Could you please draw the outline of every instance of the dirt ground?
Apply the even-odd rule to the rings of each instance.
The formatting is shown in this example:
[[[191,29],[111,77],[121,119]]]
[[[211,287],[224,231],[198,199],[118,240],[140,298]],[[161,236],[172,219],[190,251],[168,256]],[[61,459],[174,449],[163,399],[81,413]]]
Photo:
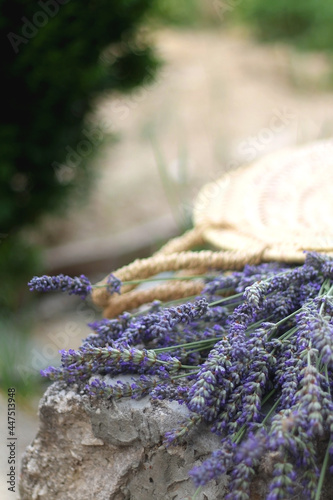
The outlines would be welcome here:
[[[89,240],[112,236],[151,220],[161,218],[165,225],[181,231],[190,212],[192,203],[200,186],[218,176],[224,171],[254,160],[269,151],[330,136],[333,131],[333,92],[327,88],[329,69],[324,57],[319,54],[309,55],[299,54],[282,45],[260,46],[241,32],[180,31],[168,30],[156,34],[157,49],[165,63],[154,84],[144,86],[129,96],[105,97],[99,101],[96,114],[106,131],[117,133],[118,141],[104,148],[96,162],[96,184],[89,201],[82,207],[73,207],[65,219],[49,218],[45,220],[38,238],[52,249],[60,245],[84,245]],[[56,335],[43,335],[43,330],[61,332],[69,321],[79,322],[77,313],[66,312],[63,318],[57,306],[52,313],[42,315],[42,305],[37,314],[41,319],[35,330],[36,343],[41,351],[46,342],[49,346],[54,342],[57,353]],[[18,423],[21,443],[25,445],[32,440],[36,431],[36,419],[22,409]],[[83,335],[81,325],[78,329],[80,338],[74,339],[69,347],[76,347]],[[14,498],[1,490],[1,499]],[[49,359],[47,364],[53,364],[54,359]]]

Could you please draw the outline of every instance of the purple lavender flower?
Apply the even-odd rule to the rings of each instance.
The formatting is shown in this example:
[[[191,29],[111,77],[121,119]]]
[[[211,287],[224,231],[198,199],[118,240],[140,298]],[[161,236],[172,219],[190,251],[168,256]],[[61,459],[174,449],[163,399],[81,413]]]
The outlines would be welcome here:
[[[115,384],[108,384],[103,380],[97,378],[93,380],[85,386],[86,391],[92,396],[99,397],[105,399],[112,397],[118,399],[122,397],[130,397],[134,399],[144,396],[148,393],[148,390],[156,386],[158,381],[146,376],[142,375],[137,379],[133,379],[133,383],[119,381]]]
[[[250,433],[244,441],[235,449],[233,462],[234,464],[231,474],[231,479],[228,486],[230,493],[226,495],[225,500],[250,500],[250,483],[255,474],[255,469],[259,464],[260,460],[265,453],[266,435],[264,431],[263,431],[256,434]]]
[[[90,335],[86,338],[84,342],[91,345],[95,347],[104,347],[108,345],[112,345],[114,341],[119,339],[124,333],[133,319],[132,315],[128,313],[124,313],[116,319],[104,319],[88,324],[88,325],[95,333]]]
[[[50,368],[43,373],[51,379],[62,379],[69,383],[78,382],[82,382],[90,378],[92,374],[110,374],[114,375],[118,373],[142,373],[156,374],[163,379],[167,377],[169,372],[176,372],[180,370],[182,366],[180,360],[165,353],[157,355],[154,351],[150,351],[145,349],[140,350],[133,347],[94,347],[88,344],[84,344],[78,351],[72,350],[66,351],[62,350],[62,368],[58,369]]]
[[[184,386],[180,385],[173,385],[169,384],[159,384],[150,392],[150,396],[152,399],[176,401],[180,404],[182,404],[188,400],[188,396],[189,386],[187,385]]]
[[[219,413],[215,419],[212,430],[219,434],[225,431],[232,433],[237,432],[246,423],[253,423],[261,420],[261,401],[267,387],[270,373],[276,362],[276,358],[266,349],[270,347],[270,342],[263,346],[268,334],[264,329],[260,329],[254,332],[247,342],[248,356],[248,362],[246,367],[243,367],[243,372],[241,377]]]
[[[298,328],[298,336],[311,341],[312,346],[320,352],[320,361],[329,368],[333,368],[333,324],[330,316],[326,316],[326,311],[327,307],[332,308],[332,297],[322,296],[324,297],[318,297],[311,302],[303,306],[302,310],[296,317]]]
[[[324,430],[330,430],[330,426],[332,418],[333,404],[331,396],[324,376],[312,365],[308,365],[302,370],[301,374],[300,389],[295,395],[294,400],[294,407],[297,412],[299,421],[299,426],[302,427],[308,438],[313,439],[324,434]],[[326,424],[328,420],[329,426]]]
[[[297,391],[300,377],[300,373],[306,362],[300,355],[301,353],[298,351],[295,338],[284,341],[279,356],[278,356],[274,374],[274,379],[276,386],[281,388],[281,392],[279,408],[289,409],[293,403],[295,395]]]
[[[207,359],[200,369],[195,382],[190,390],[188,406],[190,410],[203,416],[209,422],[218,414],[220,406],[224,404],[228,395],[232,391],[235,382],[239,382],[237,371],[227,376],[227,372],[231,366],[230,355],[232,346],[226,337],[218,342],[213,350],[211,350]]]
[[[114,320],[101,320],[90,325],[94,331],[77,351],[62,351],[62,368],[48,368],[42,374],[52,380],[61,380],[85,389],[92,397],[140,397],[147,394],[154,399],[168,399],[186,405],[191,413],[182,425],[165,435],[167,445],[179,442],[201,422],[210,422],[213,431],[223,436],[220,449],[191,473],[196,485],[202,485],[224,473],[230,473],[230,492],[226,500],[248,500],[250,483],[263,453],[269,453],[276,458],[268,499],[275,500],[293,495],[296,475],[304,488],[304,497],[313,495],[317,488],[319,474],[316,440],[330,438],[329,453],[333,459],[333,380],[333,258],[310,252],[303,266],[295,267],[273,263],[247,266],[241,271],[222,274],[207,281],[200,299],[174,307],[164,308],[160,303],[141,316],[125,314]],[[42,290],[62,289],[75,293],[74,277],[35,277],[30,283],[31,289]],[[131,383],[108,384],[101,376],[121,373],[136,374]],[[108,282],[110,293],[119,293],[121,282],[111,274]],[[214,302],[222,300],[221,304],[208,306],[207,297]],[[238,293],[226,298],[220,296]],[[98,377],[88,383],[92,376]]]
[[[243,272],[238,272],[239,280],[236,289],[237,292],[245,291],[246,288],[256,282],[261,281],[267,280],[272,277],[276,275],[291,269],[280,263],[276,262],[269,263],[263,263],[259,265],[245,265]]]
[[[111,273],[108,277],[107,280],[107,285],[106,289],[110,294],[111,295],[115,293],[119,294],[121,293],[121,289],[122,283],[115,275]]]
[[[282,272],[266,280],[259,282],[257,282],[245,289],[244,296],[250,305],[256,309],[260,309],[263,301],[266,296],[274,292],[286,290],[291,286],[300,285],[304,284],[310,281],[314,281],[318,278],[319,274],[317,270],[311,267],[303,265],[304,266]]]
[[[194,481],[196,487],[200,486],[205,485],[209,480],[216,479],[222,475],[227,473],[232,466],[234,457],[235,450],[235,446],[229,439],[225,439],[222,444],[222,449],[214,451],[209,458],[204,461],[200,466],[194,468],[189,472]]]
[[[169,446],[173,444],[181,443],[185,436],[187,436],[190,431],[201,422],[201,417],[197,415],[193,415],[193,416],[185,420],[178,428],[173,430],[166,433],[164,437],[165,446]]]
[[[329,256],[315,252],[306,252],[305,267],[307,267],[315,269],[325,277],[331,280],[333,279],[333,258]]]
[[[285,498],[291,497],[295,492],[295,480],[297,476],[294,468],[293,464],[287,461],[283,454],[281,454],[280,459],[275,464],[273,472],[273,479],[270,485],[269,493],[266,500],[279,500]]]
[[[230,274],[224,274],[215,277],[207,282],[203,291],[203,294],[208,295],[214,295],[217,291],[224,290],[233,290],[236,292],[243,292],[245,288],[253,284],[258,281],[263,281],[277,274],[285,271],[289,269],[278,263],[264,263],[256,266],[246,265],[245,266],[242,272],[237,271]]]
[[[143,342],[148,342],[153,340],[155,345],[168,345],[170,332],[172,332],[178,324],[186,324],[205,315],[208,309],[208,304],[206,298],[199,298],[196,302],[183,304],[177,307],[173,307],[165,309],[159,313],[152,313],[148,315],[136,318],[130,323],[128,327],[118,339],[114,346],[129,344],[134,345]]]
[[[81,296],[84,300],[92,291],[92,287],[90,281],[83,275],[76,277],[72,278],[65,275],[61,274],[57,276],[50,276],[34,277],[28,284],[30,291],[46,292],[53,291],[57,291],[68,292],[70,295],[73,294]]]
[[[63,380],[63,372],[61,368],[58,368],[52,367],[51,366],[41,371],[40,372],[42,376],[47,378],[52,381],[61,380]]]

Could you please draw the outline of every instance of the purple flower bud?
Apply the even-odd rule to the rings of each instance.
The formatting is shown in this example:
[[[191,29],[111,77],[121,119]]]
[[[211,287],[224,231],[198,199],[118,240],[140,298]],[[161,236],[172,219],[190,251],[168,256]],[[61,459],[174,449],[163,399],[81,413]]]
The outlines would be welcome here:
[[[115,293],[119,294],[121,293],[121,289],[122,283],[115,275],[111,274],[110,273],[107,279],[107,285],[106,289],[110,294],[111,295]]]
[[[34,277],[28,284],[30,291],[46,292],[53,291],[59,291],[68,292],[70,295],[73,294],[81,296],[84,300],[92,291],[92,287],[90,281],[83,275],[73,278],[61,274],[57,276],[50,276]]]

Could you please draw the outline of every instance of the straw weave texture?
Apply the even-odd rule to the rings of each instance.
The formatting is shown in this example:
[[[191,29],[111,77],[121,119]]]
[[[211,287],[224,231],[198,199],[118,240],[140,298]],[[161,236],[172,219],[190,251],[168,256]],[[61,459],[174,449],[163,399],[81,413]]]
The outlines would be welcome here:
[[[333,139],[318,142],[299,148],[288,149],[268,155],[255,163],[232,172],[205,186],[196,200],[193,215],[195,228],[202,228],[202,235],[204,239],[220,249],[263,249],[263,259],[297,262],[304,260],[304,250],[314,250],[329,253],[333,252]]]
[[[273,260],[296,263],[304,261],[304,249],[333,254],[333,140],[324,140],[302,147],[288,149],[271,154],[250,165],[224,175],[220,179],[204,186],[195,201],[193,215],[194,228],[183,235],[169,242],[150,258],[136,261],[112,273],[122,281],[151,277],[161,272],[200,269],[202,273],[210,269],[236,270],[241,268],[247,263],[256,263]],[[203,286],[199,282],[183,284],[179,282],[166,284],[147,291],[134,290],[132,285],[123,286],[121,295],[116,297],[109,294],[105,287],[107,277],[99,283],[103,288],[93,290],[93,301],[104,309],[104,316],[110,317],[155,299],[166,300],[188,296],[198,291]],[[209,242],[216,250],[195,252],[189,251],[192,247]]]

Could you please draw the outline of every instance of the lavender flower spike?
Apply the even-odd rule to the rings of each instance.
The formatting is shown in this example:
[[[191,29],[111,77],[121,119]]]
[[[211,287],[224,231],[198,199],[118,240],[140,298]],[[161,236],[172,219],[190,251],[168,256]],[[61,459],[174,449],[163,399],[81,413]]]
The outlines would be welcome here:
[[[72,278],[68,276],[61,274],[57,276],[49,276],[45,275],[41,277],[34,277],[28,284],[30,291],[46,292],[53,291],[58,291],[67,292],[71,295],[72,294],[81,296],[84,300],[92,291],[92,286],[90,282],[86,276],[82,275],[80,277],[76,277]]]
[[[121,292],[121,287],[122,283],[115,275],[111,273],[108,277],[107,280],[107,285],[106,289],[110,294],[111,296],[113,293],[117,293],[120,294]]]

